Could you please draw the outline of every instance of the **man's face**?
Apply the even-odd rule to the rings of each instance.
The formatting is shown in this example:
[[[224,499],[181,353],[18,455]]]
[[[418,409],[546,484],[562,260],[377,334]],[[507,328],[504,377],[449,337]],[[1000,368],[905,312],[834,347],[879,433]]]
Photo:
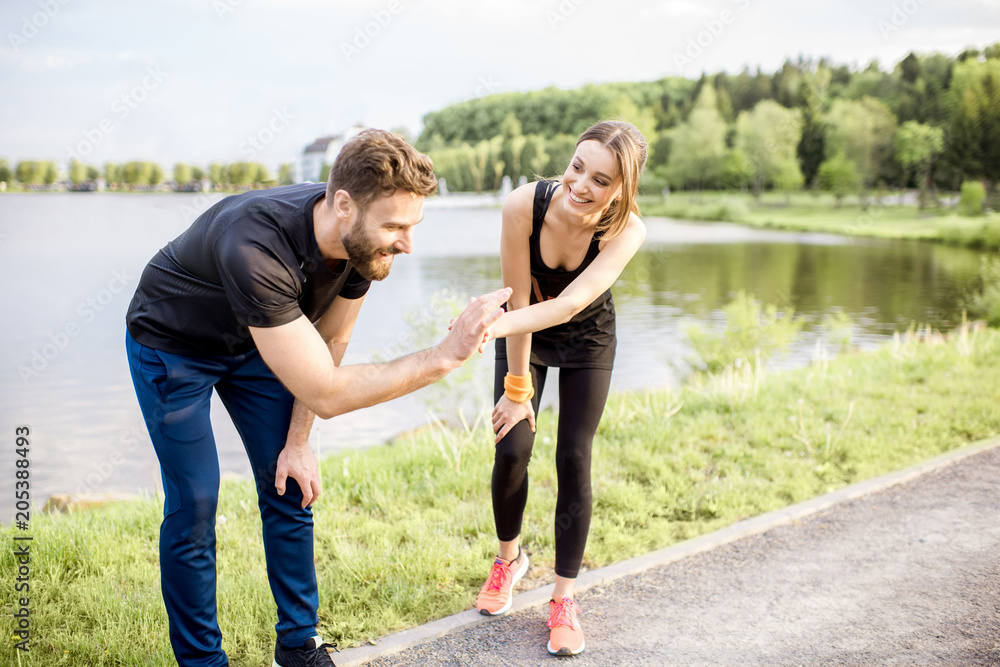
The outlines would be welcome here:
[[[359,210],[356,219],[342,240],[351,262],[360,275],[368,280],[379,281],[385,279],[389,274],[394,256],[400,253],[409,253],[413,251],[412,234],[413,227],[423,219],[423,197],[412,193],[397,191],[392,196],[376,198],[365,210]]]

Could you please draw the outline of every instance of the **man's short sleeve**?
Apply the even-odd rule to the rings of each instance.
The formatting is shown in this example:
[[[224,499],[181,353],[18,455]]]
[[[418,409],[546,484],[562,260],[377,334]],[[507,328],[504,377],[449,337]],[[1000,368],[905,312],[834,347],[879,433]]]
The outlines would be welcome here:
[[[270,243],[258,233],[251,239],[242,234],[240,226],[233,226],[216,241],[215,255],[222,284],[237,321],[243,326],[266,327],[278,326],[291,322],[303,315],[299,305],[300,287],[296,270],[289,264],[295,260],[291,251],[282,252],[283,244],[277,239]]]
[[[353,267],[344,284],[337,296],[352,300],[365,296],[370,287],[371,281],[364,279]]]

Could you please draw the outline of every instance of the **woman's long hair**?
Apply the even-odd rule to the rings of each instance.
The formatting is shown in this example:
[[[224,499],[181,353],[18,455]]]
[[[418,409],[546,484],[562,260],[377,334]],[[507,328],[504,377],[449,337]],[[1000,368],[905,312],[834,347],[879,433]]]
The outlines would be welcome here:
[[[646,162],[648,147],[647,143],[637,128],[627,121],[610,120],[597,123],[585,131],[578,139],[577,146],[584,141],[596,140],[613,154],[618,165],[621,182],[621,199],[615,199],[604,212],[594,233],[604,238],[613,238],[622,233],[632,213],[639,214],[637,201],[638,183]]]

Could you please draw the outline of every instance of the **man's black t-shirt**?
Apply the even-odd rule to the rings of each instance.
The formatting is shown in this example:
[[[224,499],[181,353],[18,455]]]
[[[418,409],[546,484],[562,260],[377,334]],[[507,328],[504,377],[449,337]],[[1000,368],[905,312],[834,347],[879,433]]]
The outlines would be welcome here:
[[[344,261],[334,272],[323,261],[313,230],[313,207],[325,194],[325,184],[301,184],[227,197],[207,210],[185,232],[161,249],[145,267],[126,317],[129,333],[141,344],[167,352],[194,356],[242,354],[255,347],[247,327],[271,327],[289,323],[304,314],[315,323],[338,295],[352,300],[364,296],[371,284]]]

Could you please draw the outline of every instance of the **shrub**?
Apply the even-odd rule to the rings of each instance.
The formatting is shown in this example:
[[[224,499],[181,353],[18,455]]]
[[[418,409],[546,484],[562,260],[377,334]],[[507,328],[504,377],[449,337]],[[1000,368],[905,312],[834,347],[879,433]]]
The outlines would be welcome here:
[[[720,332],[706,332],[696,325],[689,327],[686,332],[690,343],[697,355],[696,364],[709,373],[715,373],[739,364],[755,366],[762,364],[776,352],[785,351],[798,335],[803,325],[803,319],[794,317],[794,309],[780,312],[775,305],[764,306],[741,290],[734,299],[723,308],[727,324]]]
[[[986,320],[990,327],[1000,327],[1000,258],[984,258],[981,262],[978,288],[964,299],[964,305],[971,316]]]
[[[970,216],[981,215],[983,212],[983,205],[986,195],[985,187],[981,182],[975,181],[967,181],[962,183],[959,205],[959,212],[963,215]]]

